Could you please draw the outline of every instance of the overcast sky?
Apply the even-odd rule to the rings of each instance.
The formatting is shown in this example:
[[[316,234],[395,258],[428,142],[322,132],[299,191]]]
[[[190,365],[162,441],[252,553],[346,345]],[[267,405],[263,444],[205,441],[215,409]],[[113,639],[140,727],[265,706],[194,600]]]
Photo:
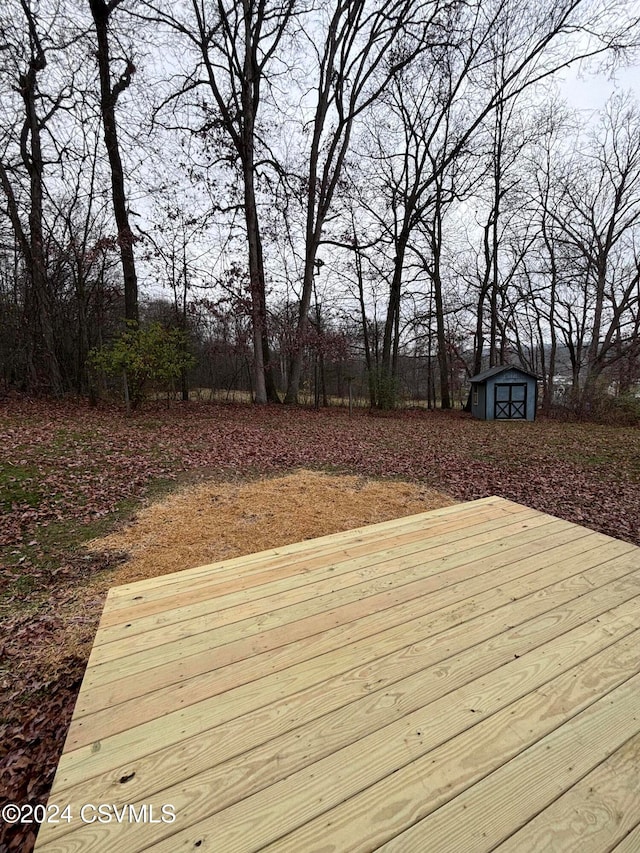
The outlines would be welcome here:
[[[589,74],[570,69],[558,76],[560,93],[568,102],[569,106],[586,111],[593,110],[600,110],[614,91],[623,92],[631,90],[636,99],[640,100],[640,67],[633,67],[618,70],[612,78],[602,74]]]

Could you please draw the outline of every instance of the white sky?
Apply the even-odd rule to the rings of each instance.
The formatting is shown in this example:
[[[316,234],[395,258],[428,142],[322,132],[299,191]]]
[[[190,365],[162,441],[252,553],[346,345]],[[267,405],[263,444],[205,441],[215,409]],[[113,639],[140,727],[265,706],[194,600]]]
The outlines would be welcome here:
[[[614,91],[620,92],[631,91],[640,102],[640,67],[631,67],[617,70],[613,77],[608,77],[602,74],[589,74],[570,69],[557,78],[561,96],[566,99],[570,107],[587,111],[600,110]]]

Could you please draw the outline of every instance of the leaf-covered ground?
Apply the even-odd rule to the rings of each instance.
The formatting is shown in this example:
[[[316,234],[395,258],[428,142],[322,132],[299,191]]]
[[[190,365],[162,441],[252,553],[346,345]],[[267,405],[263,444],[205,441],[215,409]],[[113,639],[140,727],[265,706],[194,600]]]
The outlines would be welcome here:
[[[316,411],[189,403],[188,407],[146,409],[127,419],[119,409],[92,409],[88,406],[12,401],[0,411],[0,441],[4,462],[0,476],[0,546],[15,546],[17,558],[27,562],[40,543],[43,527],[62,522],[92,523],[118,509],[126,500],[139,497],[153,478],[172,478],[184,471],[241,471],[270,472],[298,467],[331,467],[369,475],[422,481],[446,491],[457,499],[470,499],[494,493],[640,544],[638,525],[640,484],[640,434],[639,429],[552,422],[481,422],[459,413],[406,412],[384,418],[359,411],[351,420],[343,410]]]
[[[640,545],[640,430],[548,421],[500,423],[479,422],[459,413],[405,412],[382,417],[358,410],[351,419],[343,409],[320,412],[274,407],[199,404],[147,407],[129,418],[116,408],[93,409],[82,403],[51,403],[10,398],[0,407],[0,683],[3,699],[0,709],[0,801],[37,802],[46,797],[76,697],[103,594],[121,554],[88,554],[80,543],[110,530],[117,519],[130,515],[143,497],[188,479],[225,479],[277,473],[303,467],[415,482],[464,500],[496,494]],[[0,826],[0,850],[30,850],[33,839],[28,830],[7,832]]]

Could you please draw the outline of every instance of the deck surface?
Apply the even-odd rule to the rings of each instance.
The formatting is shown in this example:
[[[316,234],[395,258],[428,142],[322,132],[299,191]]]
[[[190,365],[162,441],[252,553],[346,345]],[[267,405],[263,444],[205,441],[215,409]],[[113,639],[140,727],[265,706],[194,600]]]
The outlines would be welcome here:
[[[112,589],[108,597],[48,804],[70,808],[61,822],[42,826],[37,853],[232,851],[404,851],[408,853],[566,851],[638,851],[640,840],[640,548],[498,498],[488,498]]]

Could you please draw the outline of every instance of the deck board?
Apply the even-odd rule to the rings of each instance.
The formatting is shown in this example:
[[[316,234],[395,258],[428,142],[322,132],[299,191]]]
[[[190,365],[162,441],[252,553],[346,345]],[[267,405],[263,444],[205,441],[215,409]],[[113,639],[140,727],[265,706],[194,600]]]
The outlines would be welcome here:
[[[560,853],[577,849],[576,838],[580,838],[580,850],[586,853],[607,850],[624,839],[635,824],[634,815],[640,793],[638,785],[638,769],[640,765],[640,734],[634,735],[607,759],[597,766],[541,813],[497,848],[500,853],[518,853],[523,850],[545,853],[550,850]]]
[[[369,578],[384,577],[405,568],[419,567],[447,555],[463,553],[473,548],[475,555],[483,542],[482,535],[490,530],[500,539],[532,529],[549,522],[530,513],[510,516],[508,525],[504,520],[487,519],[488,524],[480,524],[481,519],[469,516],[461,520],[464,526],[451,527],[443,533],[441,528],[431,531],[426,541],[423,529],[414,530],[402,537],[385,538],[378,543],[379,548],[372,553],[371,544],[340,551],[339,555],[304,561],[303,570],[291,575],[287,566],[254,576],[250,585],[248,579],[244,579],[245,588],[233,580],[215,585],[215,598],[211,597],[212,589],[201,584],[190,591],[188,603],[183,604],[184,599],[180,592],[171,594],[171,607],[165,598],[150,600],[150,594],[130,608],[106,614],[97,646],[122,638],[123,632],[122,622],[133,621],[127,636],[148,631],[159,625],[165,626],[200,617],[241,605],[247,616],[250,604],[258,613],[271,609],[272,602],[282,607],[290,603],[316,597],[324,592],[346,588]],[[490,542],[484,549],[491,551],[494,545]],[[511,524],[512,518],[519,520]]]
[[[240,682],[251,679],[250,672],[263,673],[265,667],[271,672],[394,627],[403,632],[420,629],[420,622],[414,624],[414,620],[428,618],[430,600],[423,596],[398,608],[374,611],[361,618],[294,641],[290,636],[286,646],[278,646],[274,643],[265,651],[256,654],[251,648],[251,641],[241,641],[218,647],[216,654],[217,673],[216,684],[220,684],[221,670],[226,664],[232,677]],[[127,677],[117,672],[117,682],[107,682],[105,667],[87,676],[82,695],[76,707],[76,718],[117,703],[116,695],[133,698],[201,674],[207,676],[212,667],[211,654],[207,652],[188,656],[182,666],[169,661],[149,670]],[[534,554],[552,549],[577,539],[575,530],[562,530],[555,522],[547,526],[545,540],[530,541],[503,551],[500,555],[480,556],[473,564],[477,577],[484,572],[499,569],[501,565],[530,557]],[[434,591],[440,585],[449,585],[468,577],[472,551],[466,555],[466,563],[460,554],[441,559],[441,569],[433,585]],[[535,529],[517,536],[519,542],[538,534]]]
[[[640,823],[639,823],[614,847],[609,848],[612,853],[636,853],[640,848]]]
[[[228,851],[503,850],[630,850],[640,824],[640,794],[636,775],[640,741],[640,548],[501,499],[491,497],[116,588],[109,594],[49,801],[72,809],[73,822],[42,827],[36,850],[91,853],[194,850]],[[158,817],[163,803],[175,806],[174,823],[83,823],[78,816],[83,803],[148,804]]]

